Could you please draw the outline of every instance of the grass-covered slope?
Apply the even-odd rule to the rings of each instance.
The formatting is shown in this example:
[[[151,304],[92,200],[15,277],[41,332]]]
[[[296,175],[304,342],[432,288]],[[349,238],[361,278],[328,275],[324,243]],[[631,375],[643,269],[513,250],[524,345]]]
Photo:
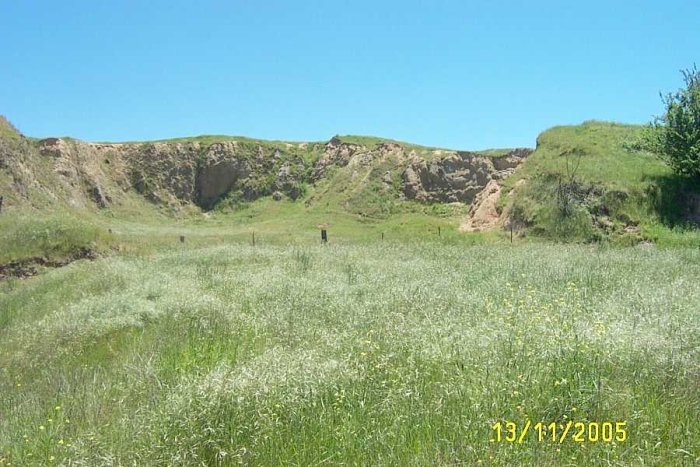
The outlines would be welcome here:
[[[687,195],[696,188],[675,177],[669,168],[655,155],[638,149],[644,130],[643,126],[591,121],[581,125],[555,127],[538,136],[536,149],[515,175],[506,181],[504,193],[513,190],[513,195],[503,197],[501,203],[515,223],[528,228],[533,234],[559,240],[589,241],[606,239],[626,243],[634,243],[642,240],[696,242],[700,239],[696,231],[681,232],[686,225],[684,217]]]

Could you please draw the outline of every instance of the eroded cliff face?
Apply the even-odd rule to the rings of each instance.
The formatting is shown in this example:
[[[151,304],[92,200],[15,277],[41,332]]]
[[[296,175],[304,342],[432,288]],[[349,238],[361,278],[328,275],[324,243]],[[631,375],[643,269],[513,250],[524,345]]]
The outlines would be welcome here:
[[[474,199],[492,180],[499,180],[504,178],[512,172],[532,151],[527,149],[516,149],[503,156],[495,157],[489,157],[469,152],[457,152],[451,153],[441,158],[428,161],[422,158],[414,157],[403,173],[404,191],[406,198],[426,202],[456,202],[471,203]]]
[[[50,201],[65,201],[69,206],[107,208],[119,204],[128,196],[139,196],[153,203],[175,208],[193,204],[207,210],[226,198],[241,202],[271,195],[275,200],[300,198],[307,187],[311,189],[323,182],[326,193],[335,189],[355,193],[362,189],[392,191],[396,197],[428,203],[441,202],[469,203],[491,182],[505,177],[530,154],[531,150],[519,149],[498,157],[489,157],[478,153],[437,150],[377,140],[370,144],[350,143],[336,137],[325,143],[298,143],[260,142],[241,138],[215,142],[203,140],[113,144],[85,142],[57,137],[31,142],[17,133],[17,139],[0,138],[0,174],[10,181],[13,198],[31,198],[31,191],[41,191]]]
[[[91,203],[103,208],[114,205],[128,192],[138,193],[152,203],[174,207],[192,204],[208,209],[225,196],[232,195],[246,201],[273,194],[279,199],[285,196],[295,200],[302,192],[301,182],[306,176],[307,163],[294,151],[287,151],[231,141],[203,144],[199,142],[171,142],[114,144],[92,143],[60,138],[48,138],[34,143],[25,141],[23,145],[3,151],[9,155],[2,158],[3,169],[17,179],[13,189],[19,197],[27,195],[26,188],[36,183],[55,188],[56,199],[64,199],[71,207],[85,207]]]

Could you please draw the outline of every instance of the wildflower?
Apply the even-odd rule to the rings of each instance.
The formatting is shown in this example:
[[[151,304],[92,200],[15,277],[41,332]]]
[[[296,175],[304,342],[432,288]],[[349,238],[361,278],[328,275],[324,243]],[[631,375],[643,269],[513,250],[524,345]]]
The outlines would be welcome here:
[[[40,425],[39,428],[39,430],[43,430],[41,431],[45,430],[45,426],[44,425]]]

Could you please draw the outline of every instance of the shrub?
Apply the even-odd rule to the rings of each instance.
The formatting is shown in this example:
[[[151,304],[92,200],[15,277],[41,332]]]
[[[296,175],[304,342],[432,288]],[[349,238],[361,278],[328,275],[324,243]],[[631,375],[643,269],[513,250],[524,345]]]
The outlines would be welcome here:
[[[666,109],[665,115],[658,118],[651,124],[649,133],[646,140],[651,150],[659,154],[671,167],[677,174],[686,177],[700,179],[700,72],[694,66],[693,69],[682,71],[686,86],[673,93],[669,93],[663,98]]]

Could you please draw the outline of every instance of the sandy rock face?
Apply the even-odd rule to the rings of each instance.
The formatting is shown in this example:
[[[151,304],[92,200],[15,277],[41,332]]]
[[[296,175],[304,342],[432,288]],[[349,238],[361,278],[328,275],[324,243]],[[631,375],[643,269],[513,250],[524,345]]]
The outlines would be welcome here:
[[[202,161],[196,174],[196,192],[195,201],[202,206],[208,206],[227,193],[242,179],[248,178],[251,173],[251,167],[248,161],[243,158],[236,157],[236,152],[237,145],[233,142],[213,143],[208,149]]]
[[[279,149],[267,150],[259,145],[244,152],[236,141],[211,144],[200,161],[196,177],[196,204],[205,208],[210,207],[220,199],[230,193],[235,193],[243,199],[250,200],[273,194],[279,199],[284,195],[296,200],[301,194],[302,175],[305,171],[304,159],[291,157]]]
[[[60,138],[48,138],[39,142],[38,149],[40,156],[53,159],[53,168],[64,191],[68,196],[68,200],[71,205],[78,207],[85,207],[88,203],[93,203],[102,209],[111,205],[114,199],[130,188],[124,154],[119,145],[95,144]]]
[[[470,232],[490,229],[494,227],[498,224],[500,217],[497,208],[497,203],[500,196],[501,188],[496,180],[491,180],[482,191],[477,194],[470,207],[466,221],[458,228],[462,232]]]
[[[19,134],[12,138],[0,138],[0,180],[20,197],[28,199],[31,193],[41,192],[45,199],[65,202],[74,207],[91,207],[105,208],[129,202],[129,197],[137,196],[176,210],[191,204],[208,210],[225,198],[234,203],[270,196],[280,201],[285,197],[295,200],[302,196],[307,183],[314,184],[324,178],[329,180],[325,190],[347,190],[348,196],[359,198],[365,186],[388,195],[424,202],[454,202],[469,203],[493,180],[499,180],[512,172],[529,154],[531,150],[515,150],[502,157],[488,157],[480,154],[408,146],[391,141],[369,140],[368,144],[349,143],[336,136],[325,144],[292,144],[229,138],[211,143],[206,139],[179,140],[143,143],[88,143],[66,138],[48,138],[34,144]],[[320,200],[325,191],[315,194]]]
[[[328,167],[333,166],[343,167],[348,165],[353,156],[364,149],[362,146],[354,144],[342,142],[339,138],[334,137],[325,145],[323,154],[315,164],[311,177],[311,181],[314,182],[323,178]]]
[[[249,164],[244,160],[231,159],[229,160],[224,160],[213,163],[205,163],[200,169],[197,175],[196,183],[197,191],[197,203],[203,205],[209,205],[228,192],[239,180],[247,178],[250,174],[251,170]]]
[[[201,148],[199,144],[190,142],[184,143],[160,143],[124,144],[122,150],[125,152],[130,174],[130,181],[135,189],[152,201],[161,203],[194,202],[196,198],[195,186],[197,170],[197,160]]]
[[[519,148],[512,151],[505,156],[494,158],[492,160],[494,167],[497,172],[493,175],[493,179],[503,179],[512,174],[517,167],[532,153],[532,150],[523,148]]]
[[[301,178],[294,173],[294,164],[289,161],[285,161],[277,173],[277,177],[274,183],[273,188],[275,189],[275,193],[286,193],[292,200],[296,200],[301,194]],[[303,161],[297,161],[297,165],[303,166]]]
[[[456,202],[471,203],[476,195],[486,188],[491,180],[503,178],[514,170],[532,151],[527,149],[515,149],[505,156],[494,158],[468,152],[459,152],[451,154],[441,159],[434,160],[429,162],[423,159],[414,158],[402,175],[404,184],[404,197],[424,202]]]

